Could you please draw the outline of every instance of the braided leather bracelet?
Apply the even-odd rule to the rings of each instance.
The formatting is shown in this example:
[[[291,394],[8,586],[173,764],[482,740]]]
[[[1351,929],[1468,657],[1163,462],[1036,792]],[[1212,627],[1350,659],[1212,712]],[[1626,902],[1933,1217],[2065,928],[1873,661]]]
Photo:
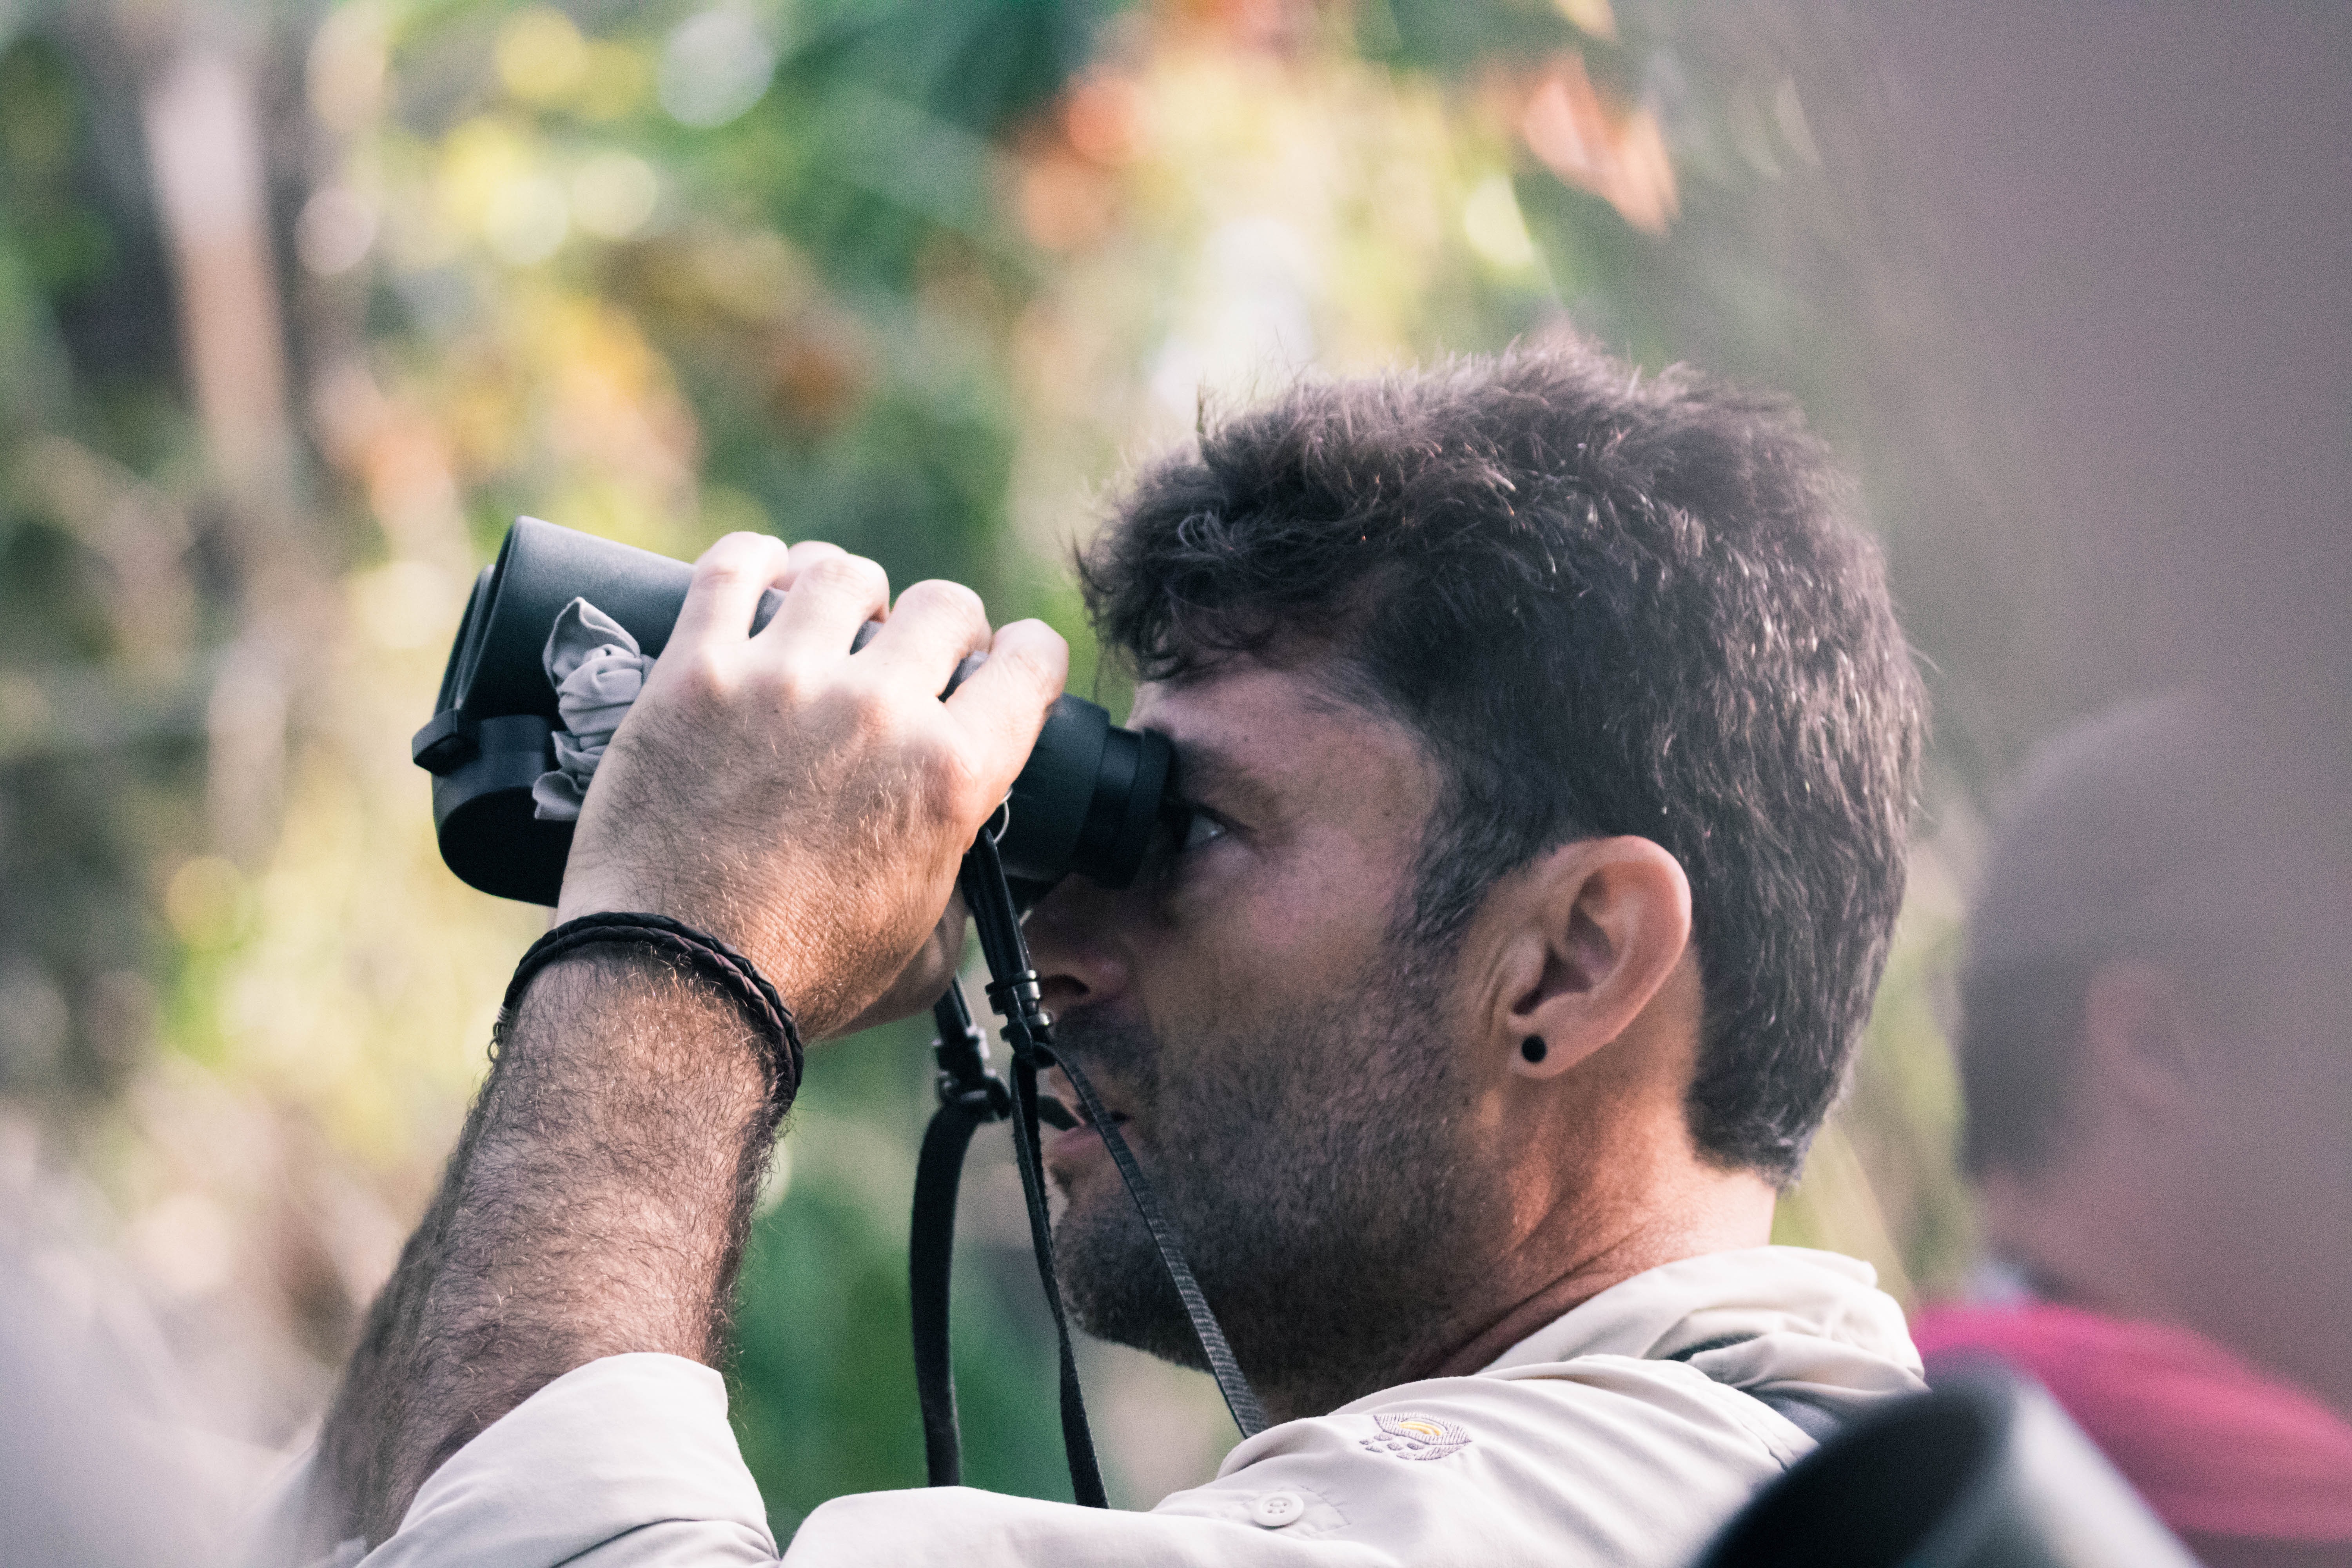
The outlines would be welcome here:
[[[501,1031],[512,1019],[528,984],[544,966],[589,945],[618,942],[650,948],[716,983],[735,1001],[761,1034],[772,1108],[780,1115],[793,1102],[801,1081],[804,1052],[794,1019],[774,987],[746,957],[722,941],[667,917],[650,913],[605,911],[586,915],[551,929],[527,950],[509,982],[501,1006]]]

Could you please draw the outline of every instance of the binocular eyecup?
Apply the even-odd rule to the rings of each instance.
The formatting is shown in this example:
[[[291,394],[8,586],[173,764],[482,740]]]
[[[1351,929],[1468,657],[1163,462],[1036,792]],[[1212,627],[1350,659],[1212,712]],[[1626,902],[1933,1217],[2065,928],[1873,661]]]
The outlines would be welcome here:
[[[556,767],[553,738],[562,722],[542,658],[556,618],[574,598],[583,598],[625,628],[648,658],[661,653],[683,605],[693,571],[686,563],[524,517],[511,527],[495,563],[478,576],[443,678],[433,719],[413,737],[412,758],[432,775],[437,843],[446,864],[466,883],[492,895],[546,905],[556,903],[574,824],[537,817],[531,790],[541,775]],[[1137,872],[1163,813],[1171,752],[1164,736],[1114,725],[1101,706],[1066,694],[1057,700],[1012,791],[997,847],[1009,881],[1026,903],[1074,871],[1107,887],[1125,887]],[[772,589],[761,599],[750,630],[763,627],[782,603]]]

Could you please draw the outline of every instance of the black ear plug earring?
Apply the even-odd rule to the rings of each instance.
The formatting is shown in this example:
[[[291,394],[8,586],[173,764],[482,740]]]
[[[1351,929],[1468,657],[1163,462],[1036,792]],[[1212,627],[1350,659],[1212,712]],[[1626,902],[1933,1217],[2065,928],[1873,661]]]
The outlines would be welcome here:
[[[1524,1039],[1520,1047],[1520,1053],[1525,1060],[1530,1064],[1540,1064],[1548,1055],[1548,1045],[1542,1037],[1531,1036]]]

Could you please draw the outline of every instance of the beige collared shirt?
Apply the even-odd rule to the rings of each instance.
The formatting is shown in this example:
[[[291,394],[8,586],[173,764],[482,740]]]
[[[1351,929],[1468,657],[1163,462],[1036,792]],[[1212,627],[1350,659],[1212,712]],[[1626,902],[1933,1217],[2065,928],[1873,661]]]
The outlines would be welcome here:
[[[1924,1387],[1900,1310],[1862,1262],[1814,1250],[1769,1247],[1685,1259],[1627,1279],[1552,1321],[1473,1375],[1403,1384],[1319,1417],[1283,1423],[1235,1447],[1211,1482],[1174,1493],[1148,1512],[1097,1510],[960,1488],[856,1495],[829,1501],[807,1517],[782,1556],[789,1568],[1082,1568],[1088,1564],[1313,1568],[1685,1563],[1744,1500],[1813,1447],[1813,1438],[1766,1400],[1850,1418],[1874,1401]],[[677,1357],[634,1353],[594,1362],[556,1380],[474,1439],[425,1482],[397,1534],[365,1559],[368,1567],[698,1568],[774,1563],[779,1551],[727,1421],[723,1381],[709,1368]]]

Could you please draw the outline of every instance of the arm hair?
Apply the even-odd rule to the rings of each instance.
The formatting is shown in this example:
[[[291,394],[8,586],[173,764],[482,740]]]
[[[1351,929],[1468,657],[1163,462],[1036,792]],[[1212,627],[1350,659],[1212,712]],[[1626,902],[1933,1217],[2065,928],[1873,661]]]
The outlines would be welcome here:
[[[766,1172],[780,1114],[768,1098],[759,1041],[730,999],[633,949],[609,946],[566,958],[540,973],[496,1041],[493,1068],[475,1100],[437,1194],[371,1310],[320,1436],[309,1533],[322,1549],[356,1536],[377,1544],[395,1531],[422,1483],[459,1448],[546,1384],[589,1361],[628,1352],[665,1352],[719,1365],[730,1343],[733,1291],[754,1200]]]

